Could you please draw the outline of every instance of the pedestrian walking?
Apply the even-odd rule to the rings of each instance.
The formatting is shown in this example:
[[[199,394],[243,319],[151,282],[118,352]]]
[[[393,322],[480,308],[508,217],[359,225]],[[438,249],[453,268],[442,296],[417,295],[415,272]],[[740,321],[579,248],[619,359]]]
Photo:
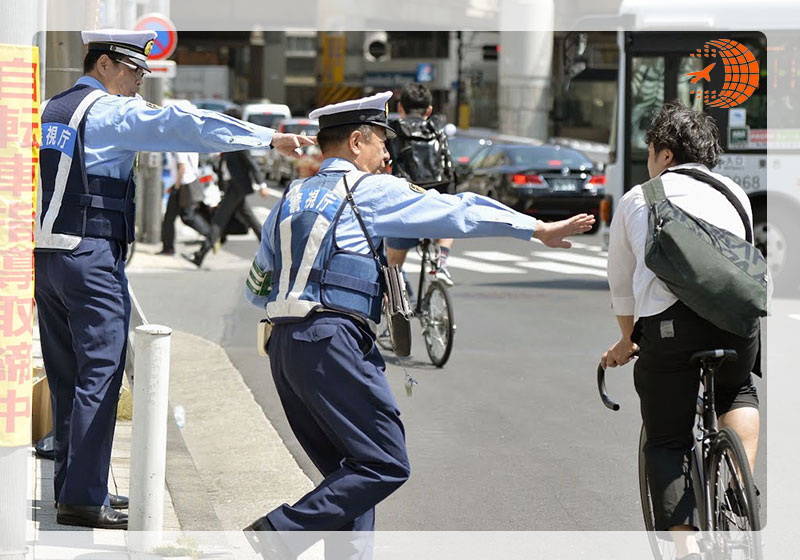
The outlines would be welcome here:
[[[230,178],[225,185],[223,198],[214,213],[209,231],[201,248],[193,254],[183,256],[199,268],[208,252],[213,248],[217,248],[221,245],[226,231],[233,219],[237,219],[254,232],[260,242],[262,224],[255,215],[246,197],[256,191],[263,197],[267,197],[268,193],[263,175],[250,154],[248,149],[231,152],[222,153],[221,164],[227,168]],[[242,115],[241,110],[237,108],[230,108],[224,113],[240,120]]]

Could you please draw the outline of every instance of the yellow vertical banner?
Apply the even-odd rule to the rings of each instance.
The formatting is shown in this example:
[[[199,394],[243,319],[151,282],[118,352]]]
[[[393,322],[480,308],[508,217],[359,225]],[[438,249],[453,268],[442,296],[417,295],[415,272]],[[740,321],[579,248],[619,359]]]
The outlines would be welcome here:
[[[38,162],[41,133],[39,107],[39,49],[32,47],[0,44],[0,446],[13,447],[30,445],[31,437],[32,357],[33,343],[33,231],[36,187],[39,169]]]
[[[321,61],[322,65],[322,82],[326,84],[341,83],[344,81],[345,71],[346,39],[344,33],[333,33],[326,32],[321,33],[322,51]]]

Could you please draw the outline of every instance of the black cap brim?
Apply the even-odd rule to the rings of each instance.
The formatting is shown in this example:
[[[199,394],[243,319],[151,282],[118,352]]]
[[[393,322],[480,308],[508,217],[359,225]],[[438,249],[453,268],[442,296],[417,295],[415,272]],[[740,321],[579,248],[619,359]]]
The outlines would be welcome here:
[[[387,138],[395,138],[396,134],[388,123],[385,110],[377,109],[361,109],[359,110],[347,111],[319,116],[320,129],[330,128],[345,125],[371,125],[380,127],[385,129]]]

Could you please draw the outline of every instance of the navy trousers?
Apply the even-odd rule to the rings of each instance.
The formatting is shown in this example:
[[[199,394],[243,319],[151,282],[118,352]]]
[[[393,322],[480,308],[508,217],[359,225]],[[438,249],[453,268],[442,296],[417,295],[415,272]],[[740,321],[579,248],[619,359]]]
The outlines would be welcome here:
[[[406,450],[404,430],[397,405],[384,374],[385,364],[372,335],[352,319],[332,313],[318,313],[299,323],[275,325],[268,347],[273,378],[291,428],[305,451],[325,478],[319,485],[293,505],[284,504],[266,515],[277,531],[373,531],[375,522],[374,506],[408,480],[410,468]],[[314,543],[291,539],[290,547],[295,554]]]
[[[50,388],[53,408],[55,465],[54,487],[56,502],[73,505],[100,505],[109,503],[107,485],[117,405],[125,360],[129,320],[131,307],[124,267],[123,250],[120,242],[86,237],[73,252],[35,252],[35,292],[44,363]]]

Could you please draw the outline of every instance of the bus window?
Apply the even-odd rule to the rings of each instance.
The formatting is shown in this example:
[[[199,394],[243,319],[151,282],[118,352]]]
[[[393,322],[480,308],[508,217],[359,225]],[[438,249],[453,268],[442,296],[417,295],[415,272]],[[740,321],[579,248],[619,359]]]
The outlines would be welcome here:
[[[645,142],[645,135],[651,124],[652,119],[662,106],[664,102],[664,57],[632,57],[631,63],[630,100],[630,150],[629,154],[630,174],[630,185],[639,184],[649,179],[647,168],[647,146]]]
[[[693,85],[687,80],[677,80],[677,98],[682,104],[699,112],[703,112],[703,81]],[[679,66],[678,77],[682,77],[691,72],[696,72],[703,69],[703,60],[699,58],[689,57],[680,57]]]

